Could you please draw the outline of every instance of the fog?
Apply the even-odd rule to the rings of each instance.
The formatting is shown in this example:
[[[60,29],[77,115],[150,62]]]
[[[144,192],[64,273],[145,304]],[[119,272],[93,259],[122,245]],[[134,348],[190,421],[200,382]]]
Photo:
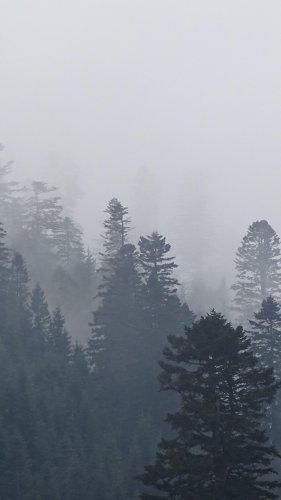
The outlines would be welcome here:
[[[275,491],[281,483],[281,386],[281,31],[281,0],[0,0],[0,464],[0,499],[124,500],[221,498],[226,499],[281,498]]]
[[[133,235],[156,228],[170,240],[184,276],[189,264],[209,282],[217,285],[224,276],[230,284],[232,278],[234,252],[252,220],[267,219],[277,232],[281,235],[281,220],[279,214],[281,171],[280,115],[281,111],[280,21],[281,5],[277,0],[269,2],[255,0],[228,2],[224,0],[130,1],[2,0],[0,6],[1,108],[0,142],[5,145],[4,158],[14,160],[14,175],[23,181],[33,178],[59,185],[69,210],[73,210],[85,231],[88,244],[96,249],[107,200],[115,196],[128,206],[136,228]]]

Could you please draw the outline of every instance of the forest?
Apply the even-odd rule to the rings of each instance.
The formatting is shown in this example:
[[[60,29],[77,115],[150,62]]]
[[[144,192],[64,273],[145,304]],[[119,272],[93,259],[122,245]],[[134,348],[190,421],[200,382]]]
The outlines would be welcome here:
[[[279,388],[281,381],[281,262],[280,239],[267,220],[252,222],[237,251],[234,263],[236,275],[231,297],[221,288],[215,309],[202,312],[189,308],[175,273],[177,264],[167,237],[155,230],[139,237],[137,246],[131,242],[130,233],[133,226],[128,209],[116,198],[112,198],[105,208],[100,252],[96,255],[85,247],[82,228],[73,218],[65,214],[58,188],[36,180],[25,186],[10,179],[11,164],[0,165],[0,212],[1,216],[0,247],[0,443],[0,498],[4,500],[135,500],[139,499],[200,500],[251,500],[279,498],[281,398]]]

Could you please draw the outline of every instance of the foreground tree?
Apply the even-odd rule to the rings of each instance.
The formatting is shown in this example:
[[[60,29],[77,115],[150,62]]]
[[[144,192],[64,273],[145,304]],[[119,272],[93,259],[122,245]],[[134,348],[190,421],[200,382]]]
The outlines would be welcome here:
[[[237,271],[236,282],[231,288],[236,292],[235,300],[235,308],[239,311],[241,315],[239,319],[246,320],[252,317],[254,311],[259,309],[263,300],[267,297],[271,295],[276,298],[280,297],[281,293],[281,267],[280,240],[276,233],[266,220],[261,220],[253,223],[249,228],[247,234],[243,239],[241,246],[238,249],[235,262]]]
[[[273,479],[274,469],[270,462],[279,455],[270,443],[263,426],[265,415],[265,407],[271,403],[278,387],[271,370],[261,367],[250,349],[250,343],[241,326],[235,329],[222,316],[214,311],[187,328],[184,337],[169,336],[169,346],[164,352],[166,360],[160,363],[163,370],[160,377],[162,390],[171,391],[179,395],[181,400],[181,407],[177,412],[168,415],[167,419],[176,434],[172,439],[161,440],[154,465],[147,467],[141,478],[144,484],[151,487],[150,492],[142,495],[143,500],[161,499],[178,500],[261,500],[279,498],[275,492],[280,484]]]
[[[251,328],[249,332],[253,349],[261,365],[266,368],[270,367],[274,370],[274,374],[279,382],[281,379],[281,318],[280,305],[274,298],[270,296],[262,302],[261,308],[259,312],[254,314],[254,320],[250,320],[250,324]],[[268,420],[271,437],[276,446],[280,449],[281,438],[280,437],[280,408],[281,406],[280,393],[271,406],[268,416]]]

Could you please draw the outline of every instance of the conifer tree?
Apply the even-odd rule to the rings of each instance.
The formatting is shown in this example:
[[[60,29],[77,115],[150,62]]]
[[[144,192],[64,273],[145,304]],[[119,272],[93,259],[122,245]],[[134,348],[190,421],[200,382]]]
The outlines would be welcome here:
[[[75,264],[83,261],[84,257],[84,251],[82,237],[82,231],[79,227],[75,225],[74,221],[69,217],[65,217],[56,225],[54,233],[54,241],[56,245],[57,249],[57,255],[61,263],[67,266],[71,264]]]
[[[11,291],[15,298],[22,302],[23,305],[27,306],[29,295],[29,290],[28,286],[29,280],[28,272],[22,256],[19,252],[14,252],[12,260],[10,267],[9,277],[10,287]]]
[[[0,291],[4,292],[7,290],[8,274],[8,265],[10,256],[10,252],[8,248],[6,246],[5,240],[6,236],[6,232],[4,228],[2,223],[0,221]]]
[[[61,367],[69,362],[70,358],[71,350],[71,341],[68,333],[65,328],[65,320],[60,308],[61,307],[57,307],[52,314],[49,326],[48,341],[49,346],[52,356]]]
[[[180,401],[180,408],[166,417],[175,434],[169,439],[164,439],[160,442],[154,465],[147,466],[141,480],[150,489],[142,495],[143,500],[161,499],[174,500],[197,500],[201,499],[224,500],[261,500],[279,498],[275,491],[280,484],[273,478],[274,468],[271,462],[279,455],[270,443],[263,425],[267,405],[271,403],[278,387],[271,370],[261,367],[250,349],[250,342],[241,326],[235,329],[226,321],[224,317],[213,311],[186,329],[184,336],[169,336],[169,345],[164,352],[165,360],[160,363],[162,370],[160,381],[162,390],[178,394]]]
[[[5,241],[6,235],[6,231],[5,231],[2,223],[0,221],[0,319],[2,330],[4,330],[7,322],[7,318],[8,312],[7,308],[8,302],[8,291],[9,269],[10,252],[6,245]]]
[[[106,395],[106,405],[114,405],[116,416],[119,410],[124,414],[128,412],[126,419],[130,418],[128,413],[134,408],[129,403],[129,394],[135,398],[140,398],[134,384],[140,373],[142,340],[141,335],[141,327],[142,321],[140,299],[140,276],[138,272],[138,261],[136,249],[132,244],[126,244],[119,252],[115,259],[113,269],[104,294],[102,303],[95,313],[91,336],[89,340],[89,355],[98,377],[102,382],[104,391]]]
[[[29,303],[30,296],[29,287],[29,277],[25,263],[21,254],[16,251],[13,256],[9,271],[9,277],[8,298],[9,302],[8,307],[9,323],[9,327],[16,335],[21,337],[22,341],[25,342],[31,326],[31,313]]]
[[[279,381],[281,381],[281,315],[279,303],[270,295],[267,299],[263,300],[260,311],[254,314],[254,319],[250,321],[250,329],[249,333],[253,349],[262,367],[274,369],[274,374]],[[279,392],[270,409],[268,417],[269,431],[274,443],[280,448],[280,414],[281,406],[280,395]]]
[[[165,241],[167,240],[155,230],[152,234],[146,237],[141,236],[139,242],[139,258],[143,283],[142,290],[146,321],[146,342],[154,354],[154,359],[158,359],[161,354],[168,333],[178,331],[177,323],[181,314],[181,305],[176,293],[179,284],[173,273],[177,266],[174,261],[174,257],[168,255],[172,246]]]
[[[144,279],[148,287],[148,293],[153,302],[158,302],[160,306],[165,304],[166,300],[171,294],[175,293],[178,285],[178,281],[173,275],[173,271],[178,267],[174,262],[174,257],[167,256],[167,255],[171,248],[170,244],[166,243],[166,238],[158,233],[157,231],[153,231],[152,234],[146,237],[141,236],[139,241],[140,257],[140,261],[143,270],[142,273]]]
[[[133,335],[137,318],[135,317],[137,308],[139,307],[138,300],[140,292],[140,276],[138,272],[138,257],[134,245],[130,244],[126,244],[120,251],[114,262],[114,266],[113,271],[109,280],[107,289],[104,295],[102,305],[94,314],[94,319],[92,337],[90,340],[90,345],[93,356],[114,355],[114,344],[119,342],[123,343],[126,332],[130,340],[130,335]],[[99,364],[101,369],[112,369],[106,366],[102,360]],[[116,333],[116,329],[120,330],[122,337]]]
[[[39,284],[37,283],[31,294],[31,302],[30,307],[32,315],[32,332],[33,348],[42,351],[45,349],[47,340],[48,338],[50,322],[50,315],[47,301],[44,293]]]
[[[101,253],[102,267],[110,269],[112,262],[120,250],[127,242],[127,236],[130,229],[130,219],[128,216],[128,208],[123,206],[117,198],[112,198],[109,202],[105,212],[108,216],[104,222],[104,233],[102,234],[103,242],[103,250]]]
[[[9,180],[9,176],[11,172],[12,161],[8,161],[8,162],[0,164],[0,206],[1,220],[5,223],[5,227],[8,228],[8,232],[14,232],[16,228],[19,231],[21,227],[22,218],[21,215],[21,209],[22,201],[19,195],[20,190],[19,183],[15,181]],[[0,144],[0,151],[4,148]]]
[[[32,193],[25,203],[25,222],[24,227],[33,243],[39,243],[43,240],[46,244],[46,241],[52,241],[55,232],[60,222],[61,212],[62,208],[60,204],[60,196],[49,196],[58,189],[54,187],[48,187],[46,183],[37,181],[33,181],[32,184]]]
[[[236,275],[236,283],[231,287],[235,292],[235,307],[239,312],[241,321],[246,320],[251,318],[254,312],[260,308],[262,301],[270,295],[278,299],[281,295],[281,267],[280,240],[276,233],[266,220],[262,220],[255,222],[250,226],[246,235],[243,239],[242,243],[237,252],[235,261],[237,274]]]
[[[163,413],[171,409],[170,403],[167,398],[159,394],[157,383],[157,377],[159,373],[158,361],[166,343],[167,336],[172,333],[181,335],[185,326],[190,324],[193,320],[193,314],[186,304],[181,304],[177,294],[178,281],[174,276],[174,271],[177,267],[174,261],[174,257],[170,256],[171,247],[165,237],[155,231],[150,235],[139,239],[139,257],[142,279],[143,328],[142,333],[144,339],[143,346],[143,385],[145,389],[143,395],[144,407],[148,409],[148,417],[156,430],[150,440],[155,440],[160,429],[163,431],[162,418]]]
[[[253,348],[261,364],[265,367],[269,367],[274,368],[275,375],[281,380],[281,315],[279,303],[271,296],[263,300],[260,310],[256,313],[254,313],[254,319],[250,320],[251,330],[249,331]]]

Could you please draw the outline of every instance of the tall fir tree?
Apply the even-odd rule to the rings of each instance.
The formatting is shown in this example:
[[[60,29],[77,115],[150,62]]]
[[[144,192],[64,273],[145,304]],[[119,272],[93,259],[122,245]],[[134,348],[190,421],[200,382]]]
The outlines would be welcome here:
[[[171,248],[165,237],[154,231],[152,234],[146,237],[141,236],[139,242],[139,257],[142,279],[143,306],[145,311],[146,323],[146,341],[152,351],[154,350],[154,359],[159,359],[166,340],[167,335],[172,331],[175,333],[181,333],[182,323],[179,318],[187,311],[186,307],[183,308],[177,295],[178,281],[174,275],[174,270],[178,267],[174,260],[174,257],[169,255]],[[187,321],[192,318],[185,317]]]
[[[130,224],[131,220],[128,216],[128,208],[123,206],[117,198],[112,198],[109,202],[105,211],[107,217],[104,221],[104,233],[102,234],[103,242],[103,251],[101,252],[102,268],[107,269],[111,267],[112,262],[122,247],[128,242],[127,239],[128,233],[130,229]]]
[[[174,275],[177,266],[174,261],[174,257],[170,255],[171,246],[166,241],[165,237],[155,231],[150,235],[139,239],[139,257],[142,279],[142,293],[143,321],[142,334],[144,339],[142,352],[143,358],[143,405],[145,409],[143,415],[148,419],[153,431],[151,435],[151,441],[155,447],[159,436],[165,431],[165,427],[162,423],[162,415],[173,407],[174,402],[158,392],[157,377],[159,373],[158,361],[161,356],[168,334],[182,335],[185,325],[190,325],[194,318],[186,303],[182,305],[177,295],[178,282]]]
[[[147,236],[148,237],[141,236],[139,241],[140,259],[143,271],[142,273],[145,281],[148,286],[148,294],[151,295],[151,300],[160,306],[164,305],[170,295],[176,292],[176,287],[179,285],[177,279],[173,276],[173,272],[177,267],[174,261],[174,257],[168,256],[167,255],[170,251],[171,247],[169,243],[166,243],[166,238],[158,233],[157,231],[153,231],[152,234]]]
[[[140,277],[138,270],[138,259],[135,247],[131,244],[126,244],[120,250],[114,261],[114,266],[100,307],[94,313],[94,321],[92,327],[92,332],[89,342],[89,355],[98,377],[102,382],[108,404],[115,407],[115,416],[118,408],[122,410],[123,418],[129,418],[129,413],[134,410],[131,404],[127,408],[128,413],[125,417],[125,407],[131,399],[139,397],[133,385],[139,375],[140,354],[142,345],[141,332]]]
[[[84,260],[84,251],[82,235],[83,235],[82,231],[74,222],[71,217],[64,217],[56,226],[54,232],[54,240],[57,250],[57,255],[61,263],[67,266],[74,265]]]
[[[270,295],[278,299],[281,295],[281,267],[280,240],[276,233],[266,220],[261,220],[251,224],[245,237],[243,238],[242,243],[237,252],[235,261],[237,274],[236,275],[236,281],[232,288],[235,292],[235,299],[234,297],[235,308],[240,314],[240,320],[244,321],[251,318],[254,312],[260,308],[262,301]]]
[[[250,349],[250,342],[241,326],[235,329],[226,321],[224,317],[213,311],[186,329],[184,336],[169,336],[169,346],[164,350],[165,360],[160,363],[162,370],[160,381],[162,390],[174,392],[180,400],[180,408],[175,412],[167,415],[167,419],[173,430],[173,436],[160,442],[154,465],[147,466],[141,479],[148,489],[142,496],[143,500],[161,499],[174,500],[208,500],[261,500],[278,498],[276,490],[280,484],[273,477],[275,470],[271,462],[279,456],[276,450],[270,443],[263,425],[267,405],[272,402],[278,387],[271,370],[261,367]]]

